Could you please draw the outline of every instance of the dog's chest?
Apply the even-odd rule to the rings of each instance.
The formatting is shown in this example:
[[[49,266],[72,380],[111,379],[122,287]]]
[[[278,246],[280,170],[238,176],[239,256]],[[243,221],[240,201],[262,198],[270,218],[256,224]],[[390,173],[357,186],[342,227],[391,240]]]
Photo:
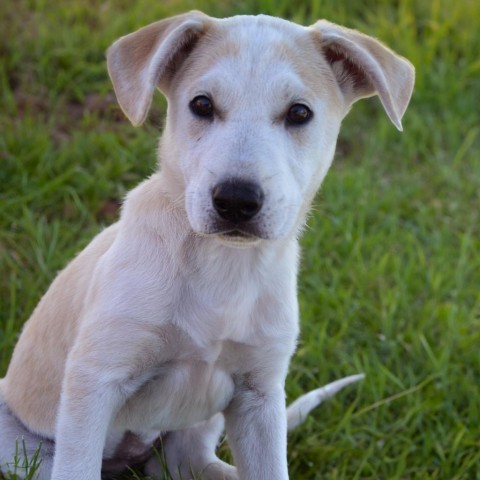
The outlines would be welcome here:
[[[261,349],[260,345],[251,344],[253,328],[250,324],[252,314],[247,305],[239,303],[229,313],[223,304],[204,303],[192,293],[186,304],[178,308],[180,318],[174,318],[175,328],[166,324],[164,332],[160,334],[167,344],[175,345],[171,360],[152,368],[148,374],[146,382],[129,400],[120,413],[118,423],[122,430],[129,430],[141,434],[147,441],[162,431],[175,430],[191,426],[210,417],[216,413],[225,409],[233,397],[235,388],[234,378],[257,366],[257,361],[262,357],[258,353]]]
[[[217,412],[224,410],[232,398],[234,391],[234,385],[233,376],[222,359],[221,352],[210,351],[204,354],[190,343],[191,350],[184,353],[181,359],[171,361],[155,369],[148,381],[129,400],[123,408],[118,417],[118,423],[122,430],[126,429],[144,434],[147,439],[150,434],[157,435],[161,431],[181,429],[207,419]]]
[[[281,302],[270,285],[259,281],[256,262],[226,264],[219,259],[208,271],[193,268],[189,271],[178,272],[174,286],[169,290],[168,307],[160,309],[166,317],[152,317],[152,329],[161,340],[157,350],[168,348],[168,361],[163,361],[150,369],[141,387],[127,402],[118,415],[115,428],[123,432],[130,431],[140,435],[146,442],[151,441],[162,431],[175,430],[191,426],[225,409],[233,397],[235,388],[235,378],[269,362],[265,358],[274,346],[290,336],[292,346],[297,332],[290,322],[295,322],[294,316],[287,321],[281,319],[276,306]],[[293,347],[289,345],[283,354],[288,357]],[[195,258],[190,258],[188,264],[195,266]]]

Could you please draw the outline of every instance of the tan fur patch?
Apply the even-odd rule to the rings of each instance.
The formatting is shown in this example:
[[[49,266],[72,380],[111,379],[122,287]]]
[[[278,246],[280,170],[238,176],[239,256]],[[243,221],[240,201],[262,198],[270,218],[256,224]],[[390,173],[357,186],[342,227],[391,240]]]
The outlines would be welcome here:
[[[14,351],[4,382],[4,394],[6,402],[17,417],[32,431],[49,438],[53,438],[66,358],[74,342],[83,303],[89,285],[92,272],[100,256],[108,249],[116,235],[117,226],[113,225],[104,231],[60,273],[40,302],[25,326]],[[76,289],[66,289],[64,285],[76,285]]]

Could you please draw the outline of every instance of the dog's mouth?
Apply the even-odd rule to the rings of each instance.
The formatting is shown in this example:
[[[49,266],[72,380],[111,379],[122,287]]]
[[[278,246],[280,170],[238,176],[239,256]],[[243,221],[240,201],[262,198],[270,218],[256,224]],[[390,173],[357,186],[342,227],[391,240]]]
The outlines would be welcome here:
[[[241,238],[246,239],[259,238],[251,234],[240,230],[235,229],[233,230],[232,230],[220,233],[220,235],[231,238]]]
[[[261,238],[256,235],[242,230],[236,229],[226,231],[218,232],[217,231],[216,235],[219,240],[223,243],[230,246],[247,247],[252,246],[260,242]]]
[[[222,244],[228,246],[250,247],[264,241],[273,239],[266,230],[262,229],[262,224],[257,222],[227,222],[220,219],[215,219],[204,228],[195,231],[199,234],[217,239]]]

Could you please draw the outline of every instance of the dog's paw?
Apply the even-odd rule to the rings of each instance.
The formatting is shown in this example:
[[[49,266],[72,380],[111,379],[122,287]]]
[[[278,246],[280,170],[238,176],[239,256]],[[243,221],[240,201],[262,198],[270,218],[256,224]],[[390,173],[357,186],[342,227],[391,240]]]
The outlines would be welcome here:
[[[181,464],[176,467],[168,466],[163,465],[157,457],[152,457],[145,466],[145,473],[150,477],[156,480],[164,480],[165,467],[167,470],[172,480],[239,480],[236,468],[216,458],[208,463],[205,462],[201,467],[198,463],[194,465],[190,464]]]
[[[206,466],[202,471],[199,478],[202,480],[237,480],[239,479],[236,468],[220,460],[218,460]]]

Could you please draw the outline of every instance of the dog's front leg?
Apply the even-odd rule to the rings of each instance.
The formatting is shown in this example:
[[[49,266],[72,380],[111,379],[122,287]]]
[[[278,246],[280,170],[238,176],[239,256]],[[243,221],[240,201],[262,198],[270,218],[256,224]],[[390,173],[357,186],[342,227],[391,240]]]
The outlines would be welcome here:
[[[288,480],[288,474],[286,452],[286,439],[287,431],[285,397],[283,385],[279,384],[262,387],[255,383],[250,375],[245,375],[238,384],[234,398],[225,413],[228,442],[232,449],[240,480]]]
[[[96,371],[82,361],[70,361],[65,375],[57,422],[56,437],[56,448],[52,476],[52,480],[101,480],[102,457],[108,428],[114,415],[123,403],[125,398],[117,381],[112,381],[107,378],[102,371]]]
[[[67,360],[63,379],[61,397],[58,411],[55,438],[56,448],[53,467],[52,480],[100,480],[103,454],[109,428],[121,407],[147,380],[145,367],[150,359],[150,365],[156,361],[151,356],[151,351],[165,351],[149,331],[138,327],[138,321],[117,316],[105,316],[92,308],[90,314],[84,317],[74,345]],[[124,333],[128,331],[128,342]],[[157,358],[162,361],[161,353]]]

